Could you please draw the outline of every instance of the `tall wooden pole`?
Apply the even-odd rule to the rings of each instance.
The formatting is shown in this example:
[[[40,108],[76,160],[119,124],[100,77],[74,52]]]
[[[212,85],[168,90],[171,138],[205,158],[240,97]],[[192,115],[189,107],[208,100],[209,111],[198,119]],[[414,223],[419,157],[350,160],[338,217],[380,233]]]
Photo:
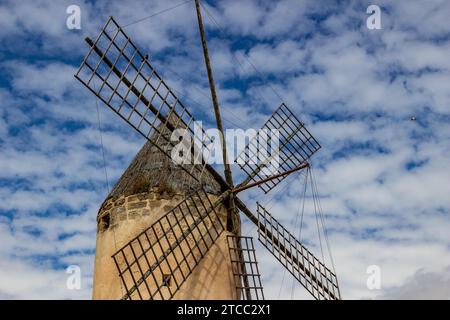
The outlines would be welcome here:
[[[233,188],[234,187],[230,166],[228,162],[225,137],[222,122],[216,91],[215,86],[207,44],[206,39],[205,33],[203,25],[200,5],[199,0],[195,0],[196,9],[197,13],[198,23],[200,33],[204,56],[210,88],[213,104],[217,127],[220,133],[221,137],[222,152],[223,156],[225,179],[229,186]],[[236,219],[232,216],[237,214],[236,209],[234,205],[233,197],[231,195],[230,200],[230,212],[228,220],[228,224],[227,228],[230,231],[237,231],[231,229],[236,229],[236,223],[233,223]]]
[[[221,139],[224,167],[225,178],[228,185],[232,188],[234,187],[230,166],[228,162],[225,137],[221,117],[215,86],[206,40],[206,38],[203,25],[199,0],[195,0],[199,28],[202,44],[204,56],[209,82],[211,94],[213,102],[215,116],[218,129],[221,135]],[[237,209],[235,205],[234,196],[232,192],[229,198],[228,206],[227,229],[228,230],[240,236],[240,221]],[[246,276],[246,269],[242,254],[242,250],[239,250],[238,258],[241,262],[241,269],[243,273],[243,278],[246,295],[247,300],[252,300],[247,274]],[[238,240],[238,248],[241,248],[241,244]]]

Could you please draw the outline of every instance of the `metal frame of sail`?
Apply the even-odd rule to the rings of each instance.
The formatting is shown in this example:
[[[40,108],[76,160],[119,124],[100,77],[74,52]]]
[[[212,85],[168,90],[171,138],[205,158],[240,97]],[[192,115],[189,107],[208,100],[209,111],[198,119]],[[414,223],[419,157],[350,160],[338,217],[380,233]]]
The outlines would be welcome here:
[[[178,165],[196,180],[200,181],[213,145],[213,141],[203,129],[199,132],[195,132],[193,126],[195,119],[156,71],[148,62],[148,58],[141,53],[137,47],[123,31],[114,19],[110,17],[95,41],[85,38],[91,48],[74,76],[104,103],[143,136],[154,144],[158,149],[169,157],[171,156],[165,148],[161,147],[158,143],[161,138],[166,145],[175,146],[180,141],[173,141],[164,135],[167,131],[172,133],[177,127],[187,129],[192,138],[191,154],[194,158],[192,162],[201,164],[201,166],[190,164]],[[94,87],[93,79],[101,80],[101,84],[98,90]],[[100,48],[100,41],[106,38],[106,43]],[[105,96],[105,91],[109,91],[109,95]],[[88,69],[87,77],[83,77]],[[92,58],[95,52],[96,59]],[[147,92],[151,98],[146,97]],[[156,134],[156,138],[151,138]],[[90,60],[94,59],[94,63]]]
[[[171,299],[191,274],[200,261],[207,253],[223,231],[224,227],[215,208],[220,202],[211,203],[207,193],[202,190],[193,193],[187,197],[175,207],[113,254],[113,258],[126,293],[122,299],[152,299],[159,298],[163,300]],[[172,276],[170,280],[172,284],[168,285],[163,277],[167,272]]]

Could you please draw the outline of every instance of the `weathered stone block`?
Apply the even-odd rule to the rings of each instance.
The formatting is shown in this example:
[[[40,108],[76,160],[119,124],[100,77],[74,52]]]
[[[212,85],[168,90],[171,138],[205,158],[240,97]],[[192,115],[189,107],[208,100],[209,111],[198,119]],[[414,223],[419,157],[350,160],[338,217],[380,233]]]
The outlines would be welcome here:
[[[152,212],[148,209],[143,209],[141,212],[142,215],[145,216],[149,216],[151,213]]]
[[[122,206],[118,207],[116,207],[111,210],[111,213],[114,214],[119,214],[125,212],[125,208]]]
[[[127,201],[128,203],[140,201],[140,200],[137,195],[135,195],[127,197]]]
[[[145,208],[147,205],[147,201],[139,201],[141,202],[137,202],[129,203],[127,207],[129,210],[136,209]]]
[[[131,219],[135,219],[140,217],[140,215],[139,211],[130,211],[128,214],[128,218]]]
[[[150,202],[149,201],[149,206],[151,209],[155,209],[160,207],[161,205],[161,201],[157,200],[154,201]]]

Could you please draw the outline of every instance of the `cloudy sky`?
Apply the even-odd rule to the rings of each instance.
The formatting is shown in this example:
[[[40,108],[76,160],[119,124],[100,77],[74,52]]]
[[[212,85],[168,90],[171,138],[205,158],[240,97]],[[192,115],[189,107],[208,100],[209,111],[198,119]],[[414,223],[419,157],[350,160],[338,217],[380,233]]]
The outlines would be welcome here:
[[[450,46],[449,1],[227,1],[205,2],[211,16],[203,15],[226,128],[257,128],[283,100],[306,124],[324,147],[313,157],[314,172],[328,228],[329,241],[344,299],[450,298]],[[113,15],[133,39],[197,117],[212,126],[212,111],[193,1],[137,23],[133,22],[176,5],[183,1],[100,1],[2,0],[0,7],[0,298],[87,299],[91,296],[97,210],[108,192],[102,155],[95,99],[72,77],[88,48],[83,40],[85,36],[95,37],[109,15]],[[117,179],[145,141],[102,105],[100,115],[109,186]],[[298,214],[302,178],[297,175],[290,178],[265,198],[256,189],[243,195],[250,205],[258,199],[294,234],[299,233]],[[267,298],[309,298],[277,262],[258,245],[258,254]],[[320,256],[320,244],[313,209],[306,206],[302,236],[316,254]],[[82,273],[82,290],[67,290],[66,266],[80,265]],[[68,30],[66,8],[72,4],[80,5],[82,15],[81,30]],[[366,28],[367,7],[372,4],[381,6],[381,31]],[[369,290],[367,267],[376,265],[381,272],[381,289]],[[246,223],[244,233],[256,236],[256,230]],[[243,179],[235,167],[235,180]]]

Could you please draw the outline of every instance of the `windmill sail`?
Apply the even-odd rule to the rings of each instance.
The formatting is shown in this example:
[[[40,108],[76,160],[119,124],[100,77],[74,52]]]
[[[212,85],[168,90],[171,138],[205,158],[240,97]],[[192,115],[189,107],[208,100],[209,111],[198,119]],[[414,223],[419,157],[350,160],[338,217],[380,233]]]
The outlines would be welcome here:
[[[316,300],[341,300],[340,293],[336,275],[318,259],[304,246],[263,207],[258,202],[257,206],[258,218],[258,239],[272,254],[300,283]]]
[[[231,261],[237,290],[242,301],[243,300],[264,300],[264,294],[258,264],[256,258],[256,251],[253,244],[253,238],[240,236],[228,235],[227,239]]]
[[[194,178],[200,179],[212,148],[212,139],[207,136],[205,130],[197,130],[194,125],[195,119],[162,78],[148,60],[148,55],[143,54],[111,16],[95,41],[87,38],[90,49],[77,72],[75,77],[109,107],[137,131],[146,138],[169,157],[174,146],[179,145],[181,136],[171,142],[171,133],[176,129],[185,129],[185,135],[189,136],[192,143],[186,146],[189,151],[182,155],[179,165]],[[168,148],[161,148],[160,138],[164,141]],[[201,166],[192,165],[193,163],[202,164]],[[156,138],[150,141],[150,137]],[[183,164],[181,160],[186,160]]]
[[[257,182],[279,173],[289,171],[298,167],[306,162],[321,146],[306,128],[302,122],[295,116],[287,106],[283,103],[271,116],[266,122],[256,136],[251,139],[244,150],[241,152],[235,161],[248,176],[240,186],[243,186],[252,181]],[[267,145],[274,145],[270,138],[262,137],[260,133],[269,132],[273,130],[279,133],[279,140],[274,150],[269,154],[261,153],[261,148],[268,150]],[[275,187],[288,175],[284,175],[260,184],[259,186],[266,194]],[[278,158],[275,165],[271,162],[276,156]],[[258,159],[257,163],[252,162],[253,159]]]
[[[136,300],[157,299],[166,300],[171,299],[191,274],[195,268],[224,230],[219,214],[215,211],[215,206],[222,201],[220,199],[213,205],[204,191],[199,191],[189,196],[173,209],[168,212],[152,225],[130,241],[113,255],[118,272],[126,291],[123,299]]]

